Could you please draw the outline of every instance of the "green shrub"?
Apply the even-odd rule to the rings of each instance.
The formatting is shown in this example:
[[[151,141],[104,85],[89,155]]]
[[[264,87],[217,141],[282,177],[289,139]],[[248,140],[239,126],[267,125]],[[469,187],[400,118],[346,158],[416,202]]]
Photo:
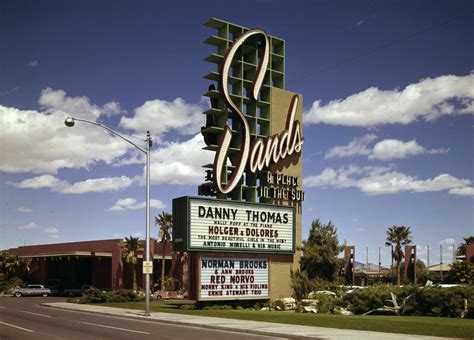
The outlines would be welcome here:
[[[184,304],[180,306],[180,309],[183,310],[196,310],[197,308],[196,304]]]
[[[100,290],[96,288],[89,288],[83,295],[79,300],[80,303],[88,304],[91,303],[91,304],[96,303],[104,303],[107,301],[107,297],[106,293],[105,293]]]
[[[215,305],[211,305],[205,306],[201,309],[206,310],[231,310],[233,309],[232,306],[228,305],[221,305],[217,304]]]
[[[452,317],[459,317],[464,309],[464,300],[468,299],[468,307],[469,311],[465,317],[474,318],[474,286],[463,286],[448,288],[444,288],[437,286],[430,287],[406,286],[398,288],[390,285],[376,285],[364,289],[360,289],[344,297],[343,302],[348,305],[351,311],[356,314],[362,314],[374,309],[380,308],[384,306],[394,306],[391,302],[391,291],[397,296],[397,303],[401,306],[404,299],[408,297],[404,306],[400,310],[400,315],[427,316]]]
[[[143,297],[139,296],[136,292],[130,289],[120,289],[122,290],[118,290],[112,291],[107,293],[107,302],[134,302],[143,300]]]
[[[126,297],[122,296],[123,295],[111,294],[107,294],[107,303],[116,303],[129,302]]]
[[[18,277],[13,277],[7,280],[5,279],[0,281],[0,292],[7,292],[11,289],[17,287],[23,287],[24,285],[23,281]]]
[[[442,288],[438,286],[428,287],[417,290],[414,295],[414,298],[409,300],[406,307],[403,312],[404,315],[429,316],[452,317],[459,317],[464,310],[464,300],[467,299],[469,312],[467,316],[468,317],[472,318],[474,303],[474,286],[470,285],[468,286],[461,286],[449,288]]]

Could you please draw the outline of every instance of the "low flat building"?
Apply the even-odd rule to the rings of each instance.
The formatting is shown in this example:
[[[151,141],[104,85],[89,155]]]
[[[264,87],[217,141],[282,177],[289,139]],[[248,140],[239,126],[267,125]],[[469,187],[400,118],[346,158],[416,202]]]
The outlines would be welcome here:
[[[8,250],[9,253],[15,254],[24,259],[28,268],[28,279],[30,283],[35,283],[62,288],[76,288],[88,284],[99,288],[112,289],[132,288],[132,267],[122,259],[119,243],[122,239],[112,239],[108,240],[98,240],[79,242],[22,246]],[[165,247],[153,239],[150,244],[150,250],[153,261],[153,273],[151,277],[151,288],[154,282],[158,283],[161,275],[162,255],[165,254],[165,273],[178,281],[180,276],[180,267],[179,255],[172,252],[172,244],[168,242]],[[137,285],[143,289],[145,282],[142,270],[143,253],[139,253],[136,267],[137,273]]]

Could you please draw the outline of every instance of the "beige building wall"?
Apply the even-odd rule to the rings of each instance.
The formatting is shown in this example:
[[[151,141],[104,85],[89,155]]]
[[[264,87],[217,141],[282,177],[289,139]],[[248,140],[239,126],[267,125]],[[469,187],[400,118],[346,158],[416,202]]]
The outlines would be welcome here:
[[[291,269],[295,270],[299,268],[300,251],[295,249],[295,255],[274,255],[270,256],[270,298],[275,299],[283,297],[290,297],[292,294],[290,272]],[[286,129],[288,111],[292,97],[296,94],[288,91],[276,88],[271,88],[271,135],[277,134]],[[273,174],[279,173],[286,175],[296,176],[299,178],[298,189],[302,191],[302,153],[298,153],[286,158],[283,162],[280,161],[277,166],[270,167]],[[296,209],[296,231],[295,242],[296,248],[301,247],[302,237],[302,203],[282,200],[273,200],[271,203],[282,205],[293,205]],[[302,123],[302,104],[303,100],[302,95],[298,94],[299,100],[295,119]],[[301,137],[303,135],[301,130]]]

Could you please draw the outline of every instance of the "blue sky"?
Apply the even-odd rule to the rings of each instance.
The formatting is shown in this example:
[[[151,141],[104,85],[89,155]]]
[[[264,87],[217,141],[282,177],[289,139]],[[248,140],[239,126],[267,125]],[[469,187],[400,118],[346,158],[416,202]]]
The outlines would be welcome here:
[[[205,117],[200,113],[209,105],[201,96],[207,89],[208,82],[202,78],[212,68],[202,59],[213,50],[202,41],[214,32],[202,25],[210,18],[215,17],[251,28],[260,28],[286,41],[286,89],[303,94],[304,120],[303,174],[306,194],[303,210],[303,236],[307,237],[308,227],[313,219],[331,220],[337,227],[340,240],[356,246],[356,259],[365,262],[365,249],[369,246],[369,261],[378,263],[378,247],[382,245],[383,263],[389,263],[389,256],[383,246],[386,228],[393,225],[410,225],[420,258],[426,259],[426,246],[431,245],[431,263],[439,262],[439,244],[444,244],[444,262],[452,260],[452,244],[474,233],[473,187],[474,37],[473,3],[469,1],[262,1],[225,3],[218,1],[183,2],[137,1],[88,1],[74,2],[52,1],[3,1],[0,7],[0,128],[0,179],[1,191],[0,248],[29,244],[99,239],[145,234],[143,160],[130,146],[98,128],[80,125],[68,130],[62,122],[68,114],[100,121],[128,134],[139,143],[147,129],[152,132],[155,142],[152,160],[152,214],[171,210],[172,197],[195,194],[204,174],[200,166],[212,159],[212,153],[201,151],[202,142],[199,131]]]

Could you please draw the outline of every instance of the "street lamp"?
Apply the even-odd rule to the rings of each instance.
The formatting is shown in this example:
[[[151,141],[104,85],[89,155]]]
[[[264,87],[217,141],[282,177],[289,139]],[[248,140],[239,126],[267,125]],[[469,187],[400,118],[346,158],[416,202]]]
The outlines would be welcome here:
[[[77,121],[88,123],[101,127],[132,145],[146,155],[146,232],[145,261],[150,261],[150,149],[152,145],[152,139],[148,130],[145,141],[146,143],[146,148],[141,147],[104,124],[84,119],[71,117],[67,117],[64,124],[68,127],[73,127]],[[145,276],[146,280],[145,289],[145,316],[150,316],[150,275],[148,272]]]

